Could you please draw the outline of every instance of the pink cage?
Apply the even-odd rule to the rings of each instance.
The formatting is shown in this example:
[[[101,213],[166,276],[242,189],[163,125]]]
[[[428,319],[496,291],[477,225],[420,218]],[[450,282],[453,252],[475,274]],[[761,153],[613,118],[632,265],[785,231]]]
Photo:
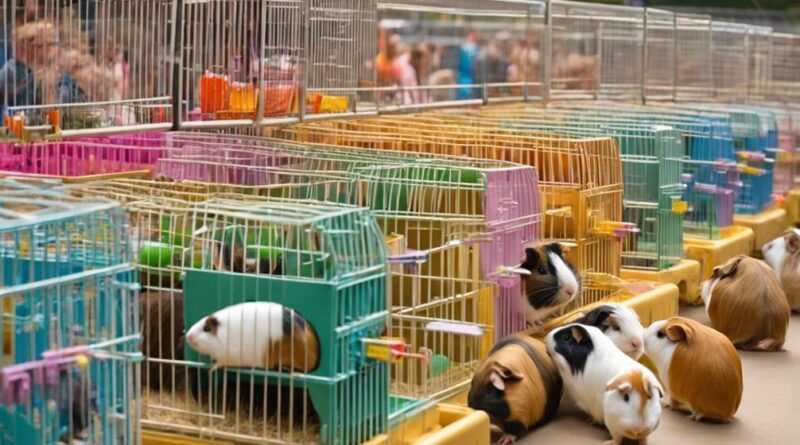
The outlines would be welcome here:
[[[154,133],[142,137],[135,135],[111,136],[73,140],[36,142],[30,143],[8,143],[0,144],[0,175],[9,176],[59,178],[67,182],[104,179],[114,177],[151,177],[155,169],[157,160],[164,155],[164,133]]]
[[[775,110],[778,134],[778,152],[776,156],[776,161],[774,169],[773,186],[773,193],[776,195],[784,195],[795,186],[795,178],[798,172],[798,162],[800,162],[800,147],[798,147],[798,136],[797,131],[800,124],[797,120],[798,116],[793,115],[789,110]]]

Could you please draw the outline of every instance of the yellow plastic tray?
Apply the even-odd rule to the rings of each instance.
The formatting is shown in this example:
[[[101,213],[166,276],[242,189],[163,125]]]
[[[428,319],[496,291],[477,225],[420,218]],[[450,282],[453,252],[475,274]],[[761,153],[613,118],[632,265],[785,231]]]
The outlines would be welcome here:
[[[216,441],[201,439],[189,436],[149,431],[142,431],[142,445],[234,445],[232,442],[217,440]]]
[[[793,189],[786,193],[784,203],[784,207],[787,214],[788,222],[789,225],[796,227],[800,224],[800,189]]]
[[[702,270],[699,262],[694,260],[684,259],[674,266],[668,269],[659,271],[622,268],[620,278],[627,280],[636,280],[675,284],[679,288],[680,301],[691,304],[697,301],[700,295],[702,276]]]
[[[753,251],[755,235],[751,228],[739,226],[730,226],[720,230],[723,231],[721,239],[713,240],[684,236],[684,245],[685,257],[700,262],[702,273],[702,281],[710,278],[714,267],[724,264],[732,257],[738,255],[748,255]]]
[[[488,415],[481,411],[475,411],[466,407],[447,404],[438,404],[406,420],[392,429],[388,435],[380,435],[363,445],[406,445],[410,444],[421,445],[490,445],[490,423]]]
[[[788,221],[787,212],[781,208],[775,208],[753,215],[734,215],[734,224],[752,229],[755,237],[753,249],[750,255],[761,258],[761,247],[768,242],[782,235],[788,227]]]

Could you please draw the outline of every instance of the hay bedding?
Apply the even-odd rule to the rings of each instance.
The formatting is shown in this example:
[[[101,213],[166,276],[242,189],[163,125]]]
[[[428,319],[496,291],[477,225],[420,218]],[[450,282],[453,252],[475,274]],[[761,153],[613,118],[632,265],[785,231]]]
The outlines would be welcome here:
[[[211,418],[208,408],[200,405],[193,397],[180,391],[173,394],[163,393],[144,387],[142,391],[143,399],[143,419],[160,424],[164,430],[170,430],[172,426],[191,427],[202,430],[249,436],[256,440],[274,439],[286,442],[307,444],[320,442],[318,419],[309,416],[305,419],[295,417],[291,424],[288,415],[267,414],[259,413],[254,408],[252,413],[248,410],[227,407],[223,418],[217,413]]]

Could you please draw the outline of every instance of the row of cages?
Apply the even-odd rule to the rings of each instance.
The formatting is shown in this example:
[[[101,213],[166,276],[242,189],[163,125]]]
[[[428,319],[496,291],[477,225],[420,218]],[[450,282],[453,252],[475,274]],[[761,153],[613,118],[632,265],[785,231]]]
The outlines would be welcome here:
[[[715,21],[708,16],[683,14],[654,9],[601,5],[555,0],[386,1],[366,0],[291,0],[281,1],[227,0],[188,1],[184,0],[44,1],[4,1],[0,83],[6,137],[29,139],[56,134],[64,137],[122,131],[278,125],[331,117],[364,116],[438,106],[513,101],[545,101],[582,98],[640,102],[671,101],[790,102],[798,97],[800,78],[800,36],[774,32],[769,28]]]
[[[559,241],[579,273],[581,293],[563,314],[600,301],[621,301],[634,295],[616,279],[622,268],[662,270],[683,258],[682,235],[718,238],[733,216],[769,201],[773,183],[795,186],[796,112],[789,108],[703,104],[629,105],[592,101],[543,107],[521,104],[312,123],[221,133],[164,131],[1,145],[0,176],[10,176],[0,186],[2,250],[2,361],[0,433],[3,443],[137,443],[141,428],[247,443],[271,438],[292,443],[361,443],[387,431],[394,422],[433,400],[444,400],[465,390],[480,361],[498,338],[525,329],[527,297],[536,282],[518,273],[530,245]]]

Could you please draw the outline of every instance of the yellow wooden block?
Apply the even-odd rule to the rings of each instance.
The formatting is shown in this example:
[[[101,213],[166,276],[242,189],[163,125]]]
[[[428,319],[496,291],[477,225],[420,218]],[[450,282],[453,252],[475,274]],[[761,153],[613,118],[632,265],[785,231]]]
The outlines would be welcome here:
[[[490,423],[488,415],[481,411],[476,411],[466,407],[447,404],[439,404],[429,408],[418,414],[411,416],[391,429],[389,433],[378,436],[362,445],[490,445]]]
[[[800,189],[792,189],[785,195],[784,206],[788,219],[788,225],[797,227],[796,226],[800,225]]]

